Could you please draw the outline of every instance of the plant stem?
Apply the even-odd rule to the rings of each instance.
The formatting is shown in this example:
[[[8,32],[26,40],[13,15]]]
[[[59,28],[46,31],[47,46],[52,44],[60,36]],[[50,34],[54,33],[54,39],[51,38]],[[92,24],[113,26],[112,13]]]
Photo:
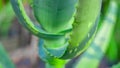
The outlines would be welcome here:
[[[51,63],[46,63],[46,68],[65,68],[66,61],[65,60],[61,60],[55,59],[56,60],[49,62]]]

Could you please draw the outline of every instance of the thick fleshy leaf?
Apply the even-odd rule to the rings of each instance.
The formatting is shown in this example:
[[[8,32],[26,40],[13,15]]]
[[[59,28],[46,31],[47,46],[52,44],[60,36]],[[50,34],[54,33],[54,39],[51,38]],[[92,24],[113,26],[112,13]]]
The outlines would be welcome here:
[[[58,53],[59,55],[59,56],[53,52],[57,52],[58,48],[57,51],[55,48],[50,50],[50,49],[46,47],[49,54],[51,54],[51,55],[59,58],[63,58],[66,59],[71,58],[81,53],[86,50],[86,49],[90,44],[93,38],[94,38],[98,22],[99,18],[100,11],[101,7],[101,2],[102,4],[101,0],[93,0],[89,2],[88,0],[79,0],[79,2],[77,3],[79,3],[76,10],[77,10],[76,14],[75,15],[75,20],[73,24],[73,29],[71,37],[70,44],[68,44],[68,47],[63,49],[67,50],[64,52],[64,50],[60,48],[59,50],[63,50],[63,51]],[[97,3],[96,6],[94,5],[93,4],[93,3]],[[94,10],[93,8],[94,6]],[[88,42],[89,44],[87,44]],[[54,45],[56,45],[55,43]],[[63,46],[65,47],[65,45]]]
[[[77,11],[75,16],[75,20],[73,24],[73,30],[71,36],[70,44],[74,47],[74,46],[78,46],[79,44],[79,42],[80,44],[87,35],[89,38],[90,33],[89,32],[92,27],[94,24],[96,20],[99,16],[100,15],[101,3],[103,1],[99,0],[90,0],[92,1],[88,0],[79,0],[78,6],[77,7]],[[95,27],[94,29],[96,29]]]
[[[77,7],[75,16],[75,20],[73,24],[73,29],[71,34],[69,43],[70,43],[63,57],[63,58],[67,59],[65,58],[70,58],[75,56],[83,52],[87,49],[94,37],[96,32],[99,19],[101,6],[102,2],[102,0],[90,0],[92,1],[86,0],[79,0]]]
[[[10,0],[13,8],[21,24],[31,32],[35,35],[42,38],[53,39],[58,38],[64,35],[64,33],[56,34],[49,33],[43,30],[38,26],[34,25],[30,18],[28,17],[24,9],[24,7],[22,3],[22,0]]]
[[[105,17],[103,21],[102,20],[103,23],[98,32],[96,35],[96,36],[90,47],[86,50],[80,58],[77,63],[74,67],[76,68],[80,67],[78,68],[98,68],[98,66],[102,58],[105,54],[109,43],[110,39],[111,36],[116,22],[117,8],[118,8],[117,4],[113,1],[111,3],[110,1],[109,9],[108,9]]]
[[[69,43],[67,48],[63,48],[67,50],[64,52],[64,50],[61,52],[57,52],[58,48],[56,51],[56,49],[48,50],[50,49],[46,47],[47,50],[49,54],[50,54],[54,56],[59,58],[63,58],[66,59],[71,58],[81,53],[86,50],[86,49],[90,44],[95,35],[96,30],[99,18],[100,11],[101,7],[101,2],[102,4],[101,0],[89,0],[91,1],[85,0],[79,0],[78,5],[76,9],[77,11],[75,15],[75,20],[73,24],[73,30],[71,34],[70,45]],[[59,56],[54,53],[55,52],[56,52],[60,55]],[[92,4],[96,3],[96,6]],[[53,45],[55,45],[54,43]]]
[[[36,18],[45,30],[49,32],[55,33],[63,31],[67,29],[71,28],[73,20],[73,16],[75,12],[75,7],[77,0],[34,0],[33,3],[33,7],[34,13]]]

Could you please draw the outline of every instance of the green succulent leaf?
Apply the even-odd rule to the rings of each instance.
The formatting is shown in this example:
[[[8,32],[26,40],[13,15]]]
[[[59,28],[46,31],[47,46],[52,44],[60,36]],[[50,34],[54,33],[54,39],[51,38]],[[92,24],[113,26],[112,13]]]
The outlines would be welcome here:
[[[105,16],[105,17],[102,22],[103,22],[103,23],[100,28],[97,34],[96,35],[96,36],[90,47],[85,51],[76,64],[77,65],[74,65],[75,68],[79,68],[77,67],[82,68],[98,68],[100,62],[103,56],[104,56],[109,45],[110,38],[114,29],[114,28],[116,21],[117,12],[118,8],[118,4],[114,1],[111,1],[109,5],[109,7]]]
[[[76,10],[77,11],[75,15],[75,20],[73,24],[73,28],[72,30],[70,44],[69,43],[61,45],[61,47],[57,48],[49,49],[51,48],[50,46],[49,48],[49,43],[45,45],[48,45],[48,46],[44,46],[44,48],[48,54],[52,56],[53,57],[62,58],[66,59],[71,58],[83,52],[90,44],[90,43],[94,37],[96,31],[99,18],[100,11],[101,7],[101,2],[102,4],[101,0],[95,1],[97,0],[92,0],[90,4],[89,1],[87,1],[79,0]],[[97,6],[96,7],[94,7],[93,2],[94,3],[99,3],[95,5]],[[60,40],[59,42],[58,40],[59,44],[61,44]],[[85,20],[88,18],[90,20]],[[55,44],[53,43],[53,45],[57,45]],[[93,9],[92,9],[93,7],[95,8]],[[88,16],[91,15],[93,16]],[[76,43],[77,40],[77,45]],[[86,14],[90,14],[88,15]],[[89,29],[88,27],[89,25]],[[82,18],[83,17],[85,18]],[[86,27],[88,28],[85,28]],[[81,38],[82,37],[84,38]],[[68,43],[68,40],[67,41]]]
[[[63,56],[63,55],[69,57],[75,56],[77,52],[81,51],[81,52],[85,50],[86,46],[85,46],[86,44],[92,37],[95,33],[97,27],[98,21],[96,20],[100,18],[99,17],[101,6],[101,0],[94,0],[90,1],[91,3],[87,0],[86,1],[80,0],[79,0],[78,5],[76,9],[76,14],[75,11],[75,7],[77,3],[76,2],[78,1],[74,0],[54,0],[56,1],[50,0],[52,1],[46,0],[34,0],[33,3],[33,7],[35,14],[35,15],[37,19],[40,23],[44,29],[48,29],[48,32],[47,32],[43,30],[38,27],[35,26],[27,15],[22,4],[22,1],[20,0],[11,0],[12,5],[14,10],[18,17],[21,22],[22,26],[23,25],[34,34],[44,39],[48,39],[50,40],[45,40],[44,44],[48,46],[44,46],[47,51],[49,54],[55,56],[53,57],[59,56],[59,58]],[[61,44],[60,48],[56,49],[56,44],[56,42],[59,42],[55,40],[61,40],[61,38],[65,40],[66,40],[64,36],[66,35],[63,33],[54,34],[54,32],[51,33],[51,30],[55,31],[53,30],[53,29],[57,30],[57,28],[59,25],[61,29],[64,27],[63,24],[66,25],[68,25],[69,21],[72,20],[74,14],[75,12],[75,20],[73,24],[73,30],[71,34],[71,36],[70,45],[64,41],[60,41]],[[55,43],[55,45],[53,45],[53,48],[55,48],[55,49],[48,49],[52,47],[48,45],[52,45],[51,41]],[[93,4],[95,3],[97,3],[95,7]],[[54,52],[59,52],[59,53],[58,54]],[[84,27],[86,27],[85,29],[84,31]],[[86,20],[87,18],[88,20],[88,21]],[[60,32],[58,31],[56,31],[56,32]],[[62,17],[65,16],[67,17]],[[55,18],[54,20],[52,19]],[[49,31],[50,28],[50,33]],[[53,39],[56,38],[58,39]],[[68,44],[67,46],[65,45]],[[74,55],[73,53],[74,50]],[[59,30],[61,31],[63,30]],[[78,35],[78,39],[77,37]],[[62,51],[60,52],[58,51]]]
[[[39,37],[43,38],[47,39],[45,38],[49,39],[53,39],[58,38],[64,35],[64,33],[57,34],[49,33],[43,30],[37,25],[37,26],[33,24],[33,23],[27,15],[24,9],[24,7],[22,3],[22,0],[10,0],[12,4],[12,6],[17,16],[20,21],[21,24],[31,32],[35,35]]]
[[[92,27],[95,23],[100,14],[101,4],[102,1],[100,0],[90,0],[92,1],[86,0],[79,0],[77,8],[77,11],[75,16],[75,20],[73,24],[73,30],[71,36],[70,44],[73,45],[73,48],[76,44],[76,46],[80,45],[78,44],[81,43],[81,42],[85,37],[90,35],[89,32]],[[95,27],[94,29],[96,29]]]
[[[70,29],[73,21],[73,16],[75,12],[75,6],[77,2],[77,0],[34,0],[33,3],[33,7],[34,13],[36,18],[42,26],[47,32],[56,33],[63,31],[67,29]]]
[[[90,0],[92,1],[86,0],[78,0],[78,5],[77,3],[76,10],[75,19],[73,25],[73,27],[70,38],[68,48],[66,52],[66,57],[70,57],[69,53],[70,54],[75,56],[75,54],[80,53],[81,53],[89,46],[90,42],[91,40],[92,42],[93,36],[94,36],[97,29],[97,25],[99,20],[99,18],[101,7],[102,0]]]

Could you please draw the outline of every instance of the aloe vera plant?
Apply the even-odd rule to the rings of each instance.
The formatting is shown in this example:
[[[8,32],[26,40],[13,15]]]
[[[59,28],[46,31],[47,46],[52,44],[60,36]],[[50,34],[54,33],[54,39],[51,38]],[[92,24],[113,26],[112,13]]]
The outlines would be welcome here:
[[[39,54],[40,58],[46,62],[46,67],[51,68],[64,68],[64,66],[67,61],[63,60],[65,59],[69,59],[74,57],[80,54],[86,50],[90,44],[95,35],[100,14],[102,0],[90,0],[92,1],[86,0],[33,0],[32,2],[33,6],[32,7],[35,17],[37,21],[40,25],[35,25],[27,15],[22,4],[22,0],[11,0],[12,5],[15,12],[19,19],[21,24],[28,29],[32,33],[40,38],[40,41],[38,46],[39,50]]]

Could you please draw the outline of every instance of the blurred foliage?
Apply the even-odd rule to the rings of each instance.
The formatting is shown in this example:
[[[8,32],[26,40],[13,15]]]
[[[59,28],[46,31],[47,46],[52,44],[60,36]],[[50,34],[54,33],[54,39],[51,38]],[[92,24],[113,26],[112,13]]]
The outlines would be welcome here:
[[[117,17],[117,22],[115,28],[115,40],[117,45],[118,51],[118,57],[120,61],[120,3],[119,5],[119,10],[117,15],[118,19]]]
[[[14,65],[10,59],[7,53],[1,44],[0,45],[0,67],[4,66],[2,67],[7,68],[15,68]]]
[[[120,63],[117,64],[112,66],[112,68],[120,68]]]
[[[0,11],[3,6],[2,0],[0,0]]]
[[[13,11],[10,3],[7,3],[2,9],[0,12],[0,35],[3,36],[7,36],[9,29],[12,23],[13,18],[14,20],[15,15]]]
[[[109,45],[107,49],[106,56],[109,60],[111,62],[116,62],[118,59],[118,50],[117,45],[115,40],[115,36],[114,38],[115,35],[112,35],[112,37],[109,43]]]
[[[8,36],[8,33],[10,28],[12,24],[12,22],[15,17],[15,15],[10,3],[9,0],[0,0],[0,36],[4,36],[4,37]],[[23,3],[30,3],[32,6],[31,2],[32,4],[32,0],[23,0]]]
[[[0,68],[3,68],[3,66],[0,62]]]
[[[0,15],[0,36],[7,36],[8,34],[9,29],[12,23],[12,19],[13,20],[15,16],[14,11],[13,11],[10,3],[9,0],[0,0],[1,5],[0,6],[1,6]]]

